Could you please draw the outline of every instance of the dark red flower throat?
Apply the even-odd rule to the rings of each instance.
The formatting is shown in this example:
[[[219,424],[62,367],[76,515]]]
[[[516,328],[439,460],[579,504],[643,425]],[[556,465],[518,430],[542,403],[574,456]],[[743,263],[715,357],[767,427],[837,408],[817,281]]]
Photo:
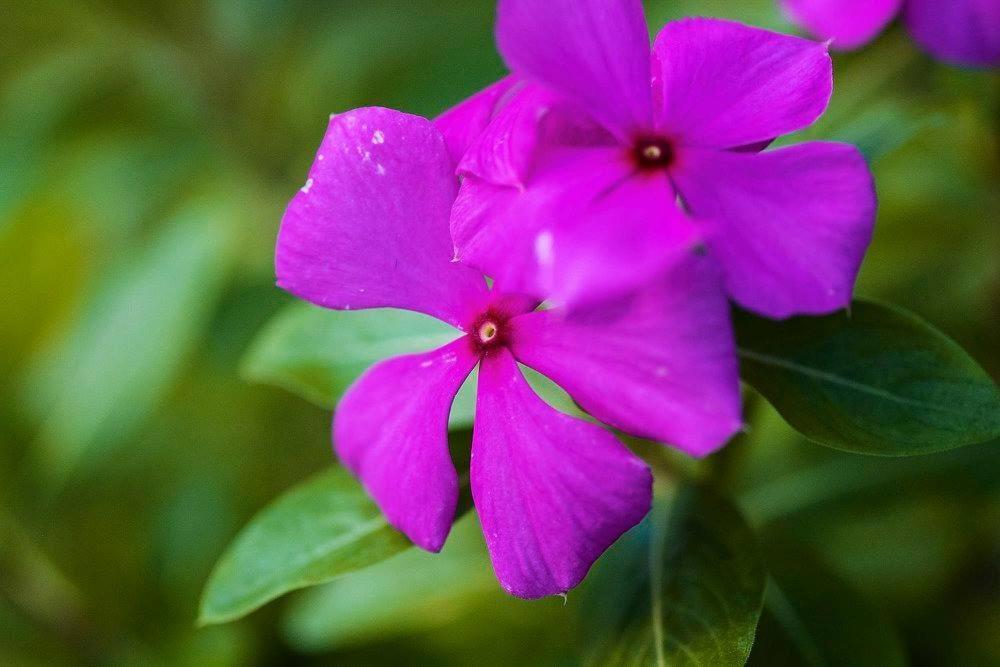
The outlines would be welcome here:
[[[464,330],[468,332],[468,337],[476,353],[482,356],[511,345],[516,334],[516,327],[513,321],[516,317],[534,310],[538,306],[538,302],[521,296],[497,294],[493,293],[477,315]]]
[[[498,309],[490,308],[476,319],[469,331],[472,344],[480,355],[486,355],[493,351],[506,346],[509,341],[509,328],[508,323],[510,315]]]
[[[636,139],[633,145],[633,159],[640,170],[657,170],[669,168],[673,163],[676,155],[673,144],[668,138],[657,136],[644,136]]]

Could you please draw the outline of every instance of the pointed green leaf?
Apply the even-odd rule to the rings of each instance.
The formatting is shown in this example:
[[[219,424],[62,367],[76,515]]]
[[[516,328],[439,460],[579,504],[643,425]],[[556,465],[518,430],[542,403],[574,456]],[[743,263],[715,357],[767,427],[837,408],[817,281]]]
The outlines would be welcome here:
[[[588,594],[594,618],[587,634],[594,642],[586,662],[595,665],[632,665],[636,664],[742,666],[749,655],[762,605],[765,583],[765,573],[755,536],[733,505],[704,487],[683,488],[668,505],[657,503],[650,517],[632,531],[603,559]]]
[[[56,488],[85,461],[90,466],[112,447],[128,440],[169,391],[187,356],[195,346],[223,292],[234,258],[236,208],[226,201],[199,201],[190,203],[150,238],[148,244],[122,257],[111,266],[72,326],[48,345],[31,364],[25,384],[25,403],[42,424],[37,444],[38,463]]]
[[[1000,395],[994,382],[956,343],[914,315],[897,308],[868,302],[855,302],[850,312],[821,317],[803,317],[777,322],[738,312],[736,322],[742,376],[768,399],[791,426],[813,441],[841,450],[872,455],[899,456],[929,453],[986,441],[1000,436]]]
[[[378,509],[355,480],[344,469],[331,469],[295,487],[258,514],[240,533],[216,566],[209,579],[201,601],[199,624],[219,623],[237,619],[289,591],[329,581],[340,575],[381,561],[412,546],[407,539],[388,525]]]
[[[460,336],[461,332],[429,316],[396,309],[385,309],[344,312],[323,309],[301,301],[288,306],[267,326],[254,343],[243,362],[243,374],[250,380],[282,387],[326,408],[332,408],[349,385],[371,364],[393,356],[425,352],[444,345]]]
[[[470,611],[471,607],[487,596],[494,596],[500,591],[491,567],[479,524],[472,515],[455,524],[442,551],[436,555],[413,549],[364,570],[340,578],[324,586],[309,589],[292,599],[284,614],[284,634],[291,645],[298,650],[309,653],[334,650],[375,640],[438,628]]]
[[[426,352],[453,341],[464,333],[429,316],[396,309],[334,311],[299,302],[290,305],[273,319],[256,340],[243,361],[243,374],[248,380],[281,387],[323,407],[332,409],[346,389],[372,364],[394,356]],[[553,383],[530,369],[524,369],[527,380],[541,397],[558,410],[578,416],[583,415],[565,393]],[[476,372],[463,386],[453,404],[450,420],[452,429],[472,425],[475,408]]]
[[[807,667],[863,667],[873,665],[897,667],[908,664],[903,647],[895,629],[883,614],[808,552],[786,545],[768,550],[767,562],[772,576],[768,584],[765,613],[762,617],[758,637],[748,664],[754,666],[785,664],[803,665]]]

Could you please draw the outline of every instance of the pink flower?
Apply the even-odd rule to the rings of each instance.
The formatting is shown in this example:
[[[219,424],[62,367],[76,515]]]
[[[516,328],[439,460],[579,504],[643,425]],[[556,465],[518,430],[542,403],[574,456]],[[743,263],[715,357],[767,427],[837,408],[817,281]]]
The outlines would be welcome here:
[[[817,36],[833,40],[833,48],[851,50],[862,46],[873,40],[901,11],[903,19],[914,38],[926,51],[939,59],[959,65],[982,66],[1000,66],[1000,0],[781,0],[782,6],[792,19]]]
[[[460,483],[447,448],[447,420],[454,396],[474,367],[480,366],[470,476],[471,488],[496,573],[506,591],[531,598],[564,592],[579,583],[597,556],[649,511],[652,475],[645,465],[604,428],[554,411],[528,387],[518,361],[549,376],[597,419],[635,435],[671,442],[695,456],[716,450],[741,426],[737,369],[728,308],[711,263],[694,256],[644,288],[612,303],[595,303],[576,310],[536,310],[538,301],[511,292],[501,283],[489,290],[480,272],[453,261],[447,222],[457,188],[453,162],[440,132],[428,120],[383,109],[363,109],[333,117],[303,190],[291,201],[281,225],[276,252],[277,284],[295,295],[325,307],[343,310],[388,307],[404,308],[434,316],[458,328],[456,341],[432,352],[390,359],[374,365],[348,390],[336,410],[333,431],[336,452],[346,466],[358,476],[391,523],[422,548],[436,552],[443,545],[455,515]]]
[[[832,65],[825,45],[720,20],[690,19],[669,24],[659,33],[651,54],[640,0],[499,0],[497,33],[499,46],[514,75],[443,118],[455,151],[466,149],[458,169],[464,178],[450,225],[458,257],[514,290],[573,304],[583,298],[602,298],[639,286],[700,246],[720,265],[728,294],[744,307],[772,317],[829,312],[846,306],[873,229],[876,205],[872,177],[861,154],[851,145],[815,142],[761,152],[774,138],[810,125],[825,110],[832,91]],[[481,134],[455,131],[460,118],[479,129],[487,107],[489,124]]]

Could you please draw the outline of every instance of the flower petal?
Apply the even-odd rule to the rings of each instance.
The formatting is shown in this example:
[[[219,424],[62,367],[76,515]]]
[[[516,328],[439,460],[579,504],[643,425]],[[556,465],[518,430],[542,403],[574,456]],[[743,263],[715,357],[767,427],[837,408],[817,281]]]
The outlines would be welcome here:
[[[639,522],[651,506],[652,476],[647,466],[604,429],[553,410],[530,389],[509,351],[502,350],[483,359],[480,372],[470,477],[473,495],[496,575],[507,592],[527,599],[564,593],[579,584],[595,560],[627,530]]]
[[[358,476],[392,525],[423,549],[437,552],[443,545],[454,519],[458,495],[458,477],[450,457],[447,440],[448,417],[454,397],[478,360],[467,338],[463,337],[433,352],[392,358],[374,365],[355,382],[337,406],[333,428],[335,450],[345,466]]]
[[[427,119],[385,109],[359,109],[332,118],[307,182],[289,205],[279,231],[275,261],[279,286],[299,297],[328,308],[345,309],[396,307],[427,313],[460,328],[467,322],[469,303],[478,303],[486,289],[482,276],[470,268],[454,263],[448,221],[458,182],[441,135]]]
[[[651,111],[648,31],[640,0],[500,0],[497,12],[497,39],[500,50],[512,71],[550,87],[578,104],[596,120],[624,140],[636,131],[649,128]]]
[[[505,99],[519,82],[517,76],[509,75],[444,112],[434,120],[434,124],[443,135],[454,164],[458,164],[469,148],[488,126]]]
[[[938,0],[908,0],[904,10],[904,19],[915,40],[930,53],[939,59],[959,65],[982,66],[1000,66],[1000,3],[996,0],[951,0],[945,3]]]
[[[667,24],[657,37],[654,47],[654,86],[662,97],[657,123],[662,131],[688,146],[731,148],[768,140],[808,126],[824,112],[832,93],[832,62],[824,44],[722,20],[693,18]]]
[[[616,140],[601,127],[592,121],[574,105],[544,86],[529,83],[519,88],[486,128],[469,147],[457,170],[462,175],[473,174],[493,184],[523,188],[528,182],[531,169],[538,154],[547,146],[575,146],[616,145]]]
[[[614,427],[636,436],[672,443],[692,455],[703,456],[715,451],[742,427],[739,380],[729,305],[717,266],[712,258],[693,256],[671,268],[665,275],[628,297],[566,312],[561,309],[533,312],[511,320],[511,349],[519,361],[547,376],[561,386],[586,412]]]
[[[636,173],[621,149],[591,148],[550,151],[538,165],[526,190],[496,186],[474,177],[466,176],[452,213],[452,231],[457,257],[497,279],[508,290],[564,303],[599,300],[631,289],[660,273],[672,261],[697,243],[696,228],[681,214],[666,175]]]
[[[458,174],[474,174],[494,184],[521,187],[526,180],[531,163],[534,158],[540,136],[542,119],[559,99],[553,92],[535,84],[530,84],[518,91],[470,146],[458,167]]]
[[[874,39],[892,20],[899,12],[904,0],[782,0],[782,7],[792,20],[816,37],[832,40],[832,47],[836,49],[851,50],[861,47]],[[939,4],[939,0],[931,0],[935,4]]]
[[[694,217],[706,221],[710,252],[722,263],[730,296],[744,307],[770,317],[783,318],[798,314],[823,314],[848,306],[861,262],[872,236],[876,210],[876,199],[873,178],[862,155],[851,145],[815,142],[754,154],[705,150],[685,150],[675,180]]]

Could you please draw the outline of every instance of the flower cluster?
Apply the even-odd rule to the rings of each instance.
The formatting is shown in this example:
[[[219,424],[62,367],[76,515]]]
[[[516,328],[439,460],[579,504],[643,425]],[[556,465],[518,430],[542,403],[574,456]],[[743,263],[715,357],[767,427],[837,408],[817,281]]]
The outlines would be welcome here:
[[[942,60],[960,65],[988,67],[1000,65],[1000,0],[781,0],[783,8],[790,17],[815,35],[832,40],[835,48],[850,50],[860,47],[874,39],[897,15],[901,15],[912,37],[929,53]]]
[[[599,555],[649,511],[653,479],[647,466],[601,425],[556,412],[532,391],[518,364],[533,368],[559,385],[595,421],[631,435],[670,444],[694,456],[708,456],[742,428],[739,377],[728,302],[774,317],[835,311],[846,306],[873,228],[876,205],[871,174],[857,149],[843,144],[808,143],[769,150],[772,140],[810,124],[822,114],[832,93],[832,67],[826,45],[719,20],[692,19],[666,25],[651,50],[641,0],[499,0],[497,39],[512,74],[432,121],[386,109],[368,107],[332,117],[305,186],[293,199],[282,221],[275,255],[278,285],[301,298],[332,309],[403,308],[431,315],[455,327],[457,340],[435,351],[385,360],[364,372],[336,407],[333,442],[341,462],[357,475],[392,525],[425,550],[441,549],[455,516],[460,481],[448,449],[447,424],[452,402],[462,383],[478,366],[478,388],[470,473],[472,494],[498,579],[509,593],[528,598],[563,593],[578,584]]]

